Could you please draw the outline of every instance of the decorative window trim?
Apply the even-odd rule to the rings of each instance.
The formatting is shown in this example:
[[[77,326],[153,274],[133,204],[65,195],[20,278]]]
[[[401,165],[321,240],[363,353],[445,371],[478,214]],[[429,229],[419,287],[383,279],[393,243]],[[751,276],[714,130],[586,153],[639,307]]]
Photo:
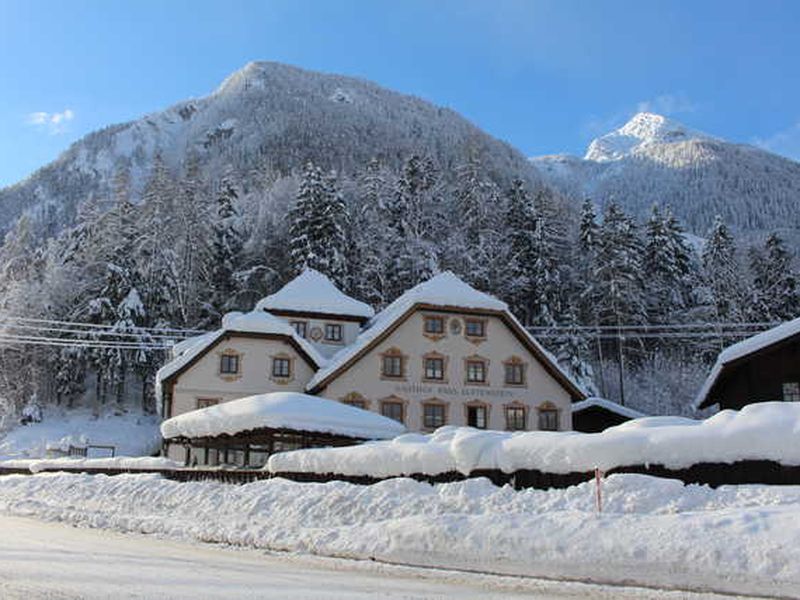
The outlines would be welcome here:
[[[282,385],[284,385],[294,380],[295,370],[295,360],[293,356],[287,353],[279,353],[274,355],[270,355],[270,367],[269,365],[270,380]],[[274,374],[275,359],[285,360],[289,360],[289,375],[285,377]]]
[[[447,425],[449,422],[449,409],[450,403],[435,397],[420,401],[421,412],[420,410],[421,427],[423,431],[433,431],[438,428]],[[434,406],[439,406],[443,408],[443,423],[434,427],[428,427],[425,422],[425,407],[429,405]]]
[[[545,401],[536,407],[537,413],[537,430],[546,431],[560,431],[561,414],[561,410],[553,403],[549,401]],[[555,413],[556,425],[555,429],[543,428],[540,427],[541,423],[541,415],[545,412]]]
[[[490,386],[490,381],[489,374],[490,360],[478,355],[466,356],[463,360],[464,374],[464,385],[471,386]],[[469,363],[473,363],[475,362],[481,362],[484,366],[484,373],[485,377],[484,381],[473,381],[469,380]]]
[[[503,362],[503,375],[504,387],[521,388],[528,388],[527,380],[528,381],[527,373],[529,364],[517,356],[512,356],[504,361]],[[511,365],[517,366],[518,365],[522,367],[522,383],[514,383],[508,382],[507,377],[506,367]]]
[[[473,343],[478,344],[486,340],[488,336],[488,318],[484,317],[477,317],[472,316],[464,318],[464,337],[469,341]],[[468,334],[469,324],[472,323],[478,323],[482,323],[483,335],[476,336]]]
[[[444,315],[432,314],[423,314],[423,336],[433,341],[439,341],[447,336],[447,319]],[[427,331],[427,324],[430,319],[440,320],[442,324],[441,332],[431,332]]]
[[[505,422],[505,431],[525,431],[529,430],[530,407],[521,401],[516,400],[503,405],[503,415]],[[514,428],[510,427],[508,411],[510,409],[523,409],[523,428]]]
[[[408,365],[408,356],[404,354],[401,350],[395,347],[392,347],[379,354],[380,362],[379,361],[380,377],[381,380],[394,381],[404,381],[407,379]],[[399,357],[401,362],[401,373],[399,376],[389,375],[384,372],[384,357]]]
[[[378,408],[381,415],[386,416],[383,412],[383,405],[389,403],[401,405],[401,413],[402,419],[399,423],[405,424],[407,419],[409,401],[397,396],[393,395],[383,398],[378,401]]]
[[[216,368],[217,376],[226,381],[232,382],[241,379],[243,371],[243,365],[244,353],[234,349],[235,348],[226,348],[216,352]],[[236,373],[222,373],[222,356],[235,356],[238,358],[237,365],[238,369]]]
[[[195,409],[198,410],[209,407],[219,405],[221,402],[221,398],[199,397],[195,399]]]
[[[464,422],[466,426],[469,426],[469,408],[484,408],[485,412],[485,428],[475,427],[479,429],[489,429],[490,418],[492,405],[484,401],[476,400],[471,400],[463,404],[464,412]]]
[[[435,352],[428,352],[422,356],[422,372],[421,381],[427,383],[432,383],[445,384],[449,382],[448,372],[449,360],[449,356]],[[427,376],[426,361],[429,359],[441,359],[443,364],[442,369],[442,379],[428,378]]]
[[[323,332],[323,341],[328,344],[335,345],[344,345],[344,329],[343,324],[339,323],[325,322]],[[328,336],[329,327],[334,328],[338,328],[338,338],[333,338]]]
[[[358,392],[353,391],[348,393],[340,399],[340,402],[347,405],[354,406],[352,403],[357,402],[363,403],[363,410],[370,410],[371,401]]]

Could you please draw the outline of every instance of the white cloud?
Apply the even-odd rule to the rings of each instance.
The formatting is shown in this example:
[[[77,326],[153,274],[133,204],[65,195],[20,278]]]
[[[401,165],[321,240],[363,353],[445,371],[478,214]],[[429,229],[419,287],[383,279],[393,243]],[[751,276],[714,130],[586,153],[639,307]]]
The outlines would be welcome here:
[[[697,105],[690,100],[684,93],[678,93],[676,94],[666,94],[660,95],[650,100],[640,101],[637,105],[637,112],[651,112],[667,116],[672,116],[676,114],[694,113],[697,109]]]
[[[754,145],[758,146],[768,151],[782,155],[792,159],[800,161],[800,120],[789,127],[766,138],[757,138],[753,140]]]
[[[65,131],[67,123],[75,118],[75,112],[71,109],[67,108],[60,112],[49,113],[41,111],[29,113],[26,119],[27,124],[47,131],[51,134],[58,134]]]

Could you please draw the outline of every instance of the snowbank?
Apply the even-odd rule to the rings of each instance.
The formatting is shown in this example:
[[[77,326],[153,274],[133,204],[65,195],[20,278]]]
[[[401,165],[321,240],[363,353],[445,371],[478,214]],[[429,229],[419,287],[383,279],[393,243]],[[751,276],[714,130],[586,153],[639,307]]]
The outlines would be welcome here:
[[[283,310],[352,316],[368,319],[374,315],[374,310],[368,305],[352,298],[341,292],[326,275],[307,267],[300,275],[288,283],[277,292],[260,300],[256,305],[256,311]]]
[[[84,447],[88,444],[97,445],[113,445],[117,455],[138,456],[148,456],[160,450],[161,440],[158,417],[137,412],[96,416],[89,409],[75,409],[68,411],[51,411],[46,413],[42,422],[16,427],[4,435],[0,433],[0,458],[42,458],[47,456],[49,451],[67,451],[70,445]]]
[[[366,439],[389,439],[406,432],[405,427],[396,421],[375,413],[323,398],[294,392],[276,392],[252,396],[179,415],[163,422],[161,426],[162,435],[166,439],[181,437],[191,438],[232,434],[260,428],[286,428],[301,431],[321,432]]]
[[[74,471],[80,469],[128,469],[132,470],[169,469],[182,468],[184,464],[160,457],[134,457],[118,456],[111,458],[79,458],[65,457],[54,459],[13,459],[0,461],[0,468],[17,469],[26,469],[33,473],[37,473],[65,468]]]
[[[276,479],[235,486],[212,482],[177,483],[152,475],[103,476],[47,474],[0,477],[0,512],[87,526],[275,550],[521,575],[697,589],[796,597],[800,586],[800,487],[728,486],[715,489],[637,475],[613,475],[604,482],[604,513],[598,516],[594,509],[594,486],[589,483],[563,490],[514,492],[511,488],[497,488],[484,479],[434,486],[401,478],[366,487],[342,483],[302,484]]]
[[[772,460],[787,465],[800,465],[800,403],[761,403],[747,406],[740,411],[724,410],[703,421],[674,417],[648,417],[627,422],[599,433],[557,432],[516,432],[483,431],[470,428],[444,427],[429,435],[407,434],[389,441],[369,443],[353,447],[301,450],[273,455],[267,466],[273,472],[308,472],[387,477],[421,473],[433,475],[454,470],[466,474],[476,469],[499,469],[507,474],[524,468],[553,473],[586,472],[598,467],[605,470],[620,466],[643,464],[658,464],[677,469],[704,462],[730,463],[742,460]]]

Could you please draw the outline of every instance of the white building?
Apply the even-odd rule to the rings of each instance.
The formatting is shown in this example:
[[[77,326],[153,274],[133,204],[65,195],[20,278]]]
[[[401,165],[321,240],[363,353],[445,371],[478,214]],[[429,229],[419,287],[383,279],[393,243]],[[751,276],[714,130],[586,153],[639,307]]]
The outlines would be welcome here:
[[[323,275],[309,269],[278,292],[261,300],[252,313],[226,315],[220,330],[183,342],[175,347],[173,360],[160,370],[157,377],[164,418],[251,395],[279,391],[306,391],[400,420],[410,431],[429,431],[448,424],[503,430],[571,429],[571,402],[584,399],[585,393],[521,325],[502,301],[474,289],[451,273],[442,273],[408,291],[375,316],[370,306],[346,296]]]

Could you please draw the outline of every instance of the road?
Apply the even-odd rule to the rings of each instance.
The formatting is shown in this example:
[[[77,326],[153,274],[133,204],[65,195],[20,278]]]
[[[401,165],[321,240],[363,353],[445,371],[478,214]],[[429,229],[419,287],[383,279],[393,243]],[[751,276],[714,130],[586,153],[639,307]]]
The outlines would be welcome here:
[[[498,598],[610,600],[642,599],[707,600],[723,598],[717,595],[647,590],[494,576],[386,565],[363,561],[269,554],[261,552],[90,529],[79,529],[56,523],[47,523],[25,518],[0,516],[0,597],[5,600],[134,598],[141,599],[309,599],[352,600],[371,598],[414,600],[454,598],[471,600]]]

